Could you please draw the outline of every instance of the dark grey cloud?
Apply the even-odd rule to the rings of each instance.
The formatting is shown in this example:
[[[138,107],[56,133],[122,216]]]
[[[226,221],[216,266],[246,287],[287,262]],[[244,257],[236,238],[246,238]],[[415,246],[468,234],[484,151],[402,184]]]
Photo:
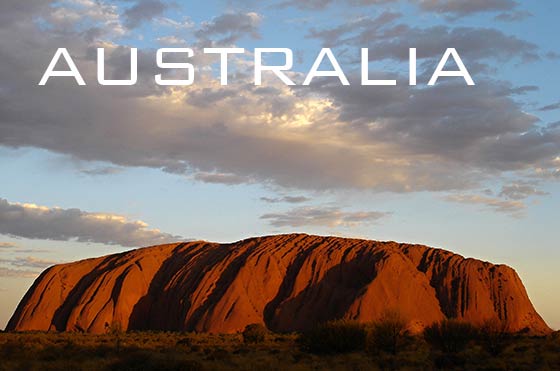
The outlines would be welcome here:
[[[141,25],[143,22],[150,21],[155,18],[162,15],[164,11],[168,8],[168,5],[164,2],[160,0],[138,0],[131,6],[126,9],[123,14],[126,26],[131,29],[135,28]]]
[[[0,3],[0,24],[7,26],[17,22],[30,22],[36,15],[45,11],[55,0],[28,0],[24,1],[18,0],[2,0]]]
[[[181,237],[162,232],[156,229],[150,229],[146,223],[139,221],[132,221],[120,215],[101,213],[93,213],[75,209],[50,208],[31,204],[24,204],[12,203],[0,198],[0,234],[31,239],[39,239],[65,241],[74,240],[81,242],[90,242],[135,247],[160,244],[180,240]]]
[[[371,61],[378,61],[386,59],[401,61],[409,61],[409,48],[417,48],[417,59],[440,59],[445,49],[452,46],[457,49],[463,60],[473,63],[491,60],[506,61],[513,59],[518,59],[525,62],[534,61],[541,58],[538,46],[533,43],[506,34],[496,29],[479,27],[452,27],[443,25],[427,27],[416,27],[394,22],[400,18],[400,13],[386,12],[375,18],[365,17],[337,26],[319,29],[311,28],[307,37],[318,39],[326,46],[342,45],[346,48],[351,46],[358,50],[363,47],[369,47],[369,57]],[[355,55],[354,60],[358,61],[359,55]]]
[[[560,102],[556,102],[558,103],[555,103],[543,106],[544,107],[539,108],[539,111],[543,112],[548,111],[552,111],[560,109]]]
[[[413,0],[413,2],[418,2],[421,9],[426,11],[459,16],[463,16],[481,12],[509,11],[515,9],[519,4],[513,0]]]
[[[390,215],[390,213],[374,211],[345,211],[337,207],[300,207],[284,212],[263,214],[261,217],[262,220],[267,220],[273,227],[302,227],[306,226],[337,227],[346,227],[372,223]]]
[[[278,203],[288,203],[295,204],[304,203],[310,201],[311,201],[311,199],[307,197],[303,196],[285,196],[281,197],[272,198],[268,197],[261,197],[260,200],[264,202],[273,204]]]
[[[444,83],[428,89],[413,89],[404,85],[382,89],[374,89],[356,85],[345,87],[330,83],[316,85],[313,94],[322,93],[327,95],[340,114],[339,120],[346,122],[366,141],[384,143],[388,153],[394,152],[406,156],[406,152],[415,159],[417,166],[430,157],[434,162],[440,162],[437,167],[443,170],[446,162],[466,170],[478,168],[490,174],[500,171],[521,169],[557,156],[560,150],[560,131],[557,125],[541,125],[537,118],[524,112],[520,104],[512,99],[512,89],[510,85],[502,82],[487,81],[470,88],[458,83]],[[303,95],[310,91],[298,90]]]

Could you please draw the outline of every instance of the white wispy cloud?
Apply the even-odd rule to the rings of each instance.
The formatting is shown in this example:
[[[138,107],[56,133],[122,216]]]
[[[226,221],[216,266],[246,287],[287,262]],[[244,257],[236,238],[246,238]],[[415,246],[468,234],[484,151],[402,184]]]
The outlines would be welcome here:
[[[35,270],[21,269],[17,269],[0,267],[0,277],[10,277],[33,278],[37,277],[40,273],[39,271]]]
[[[0,263],[4,264],[8,264],[14,267],[23,268],[34,268],[43,269],[48,267],[54,265],[62,263],[61,261],[58,261],[43,259],[31,256],[26,257],[22,257],[8,258],[10,259],[4,258],[0,258]]]
[[[515,183],[511,184],[507,184],[503,186],[499,196],[509,199],[514,200],[522,200],[532,196],[544,196],[549,195],[549,193],[538,189],[534,184],[528,183]]]
[[[337,207],[316,207],[302,207],[293,209],[285,212],[273,213],[268,213],[261,216],[261,219],[266,220],[273,226],[278,227],[296,227],[309,226],[338,227],[354,227],[363,224],[371,223],[383,218],[388,217],[390,213],[375,211],[345,211]]]
[[[264,202],[272,204],[279,203],[288,203],[295,204],[304,203],[312,200],[310,198],[303,196],[283,196],[281,197],[273,197],[275,198],[267,197],[261,197],[260,200]]]
[[[157,41],[164,45],[168,45],[172,46],[177,45],[183,45],[187,42],[183,39],[173,35],[167,35],[169,36],[165,36],[159,37],[158,36]]]
[[[454,195],[450,195],[445,199],[448,201],[469,205],[482,206],[493,211],[509,214],[516,217],[522,216],[526,206],[524,202],[517,200],[506,200],[494,197],[472,194],[458,194]]]

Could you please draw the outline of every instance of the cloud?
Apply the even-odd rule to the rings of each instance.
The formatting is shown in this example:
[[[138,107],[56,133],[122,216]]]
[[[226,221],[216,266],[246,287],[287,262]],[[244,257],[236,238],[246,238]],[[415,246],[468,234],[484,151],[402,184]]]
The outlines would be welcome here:
[[[510,97],[514,92],[508,84],[490,81],[480,83],[471,89],[456,83],[441,84],[429,89],[415,89],[402,85],[385,89],[374,89],[357,85],[342,87],[330,82],[318,83],[315,88],[307,91],[299,90],[300,94],[326,94],[339,116],[337,121],[350,124],[340,128],[347,133],[352,132],[355,140],[354,146],[370,149],[370,159],[377,155],[375,164],[367,165],[369,175],[377,167],[376,174],[382,174],[381,168],[387,166],[383,183],[388,184],[392,176],[398,176],[402,184],[414,183],[413,189],[426,188],[437,189],[469,187],[469,180],[481,179],[485,176],[505,171],[523,170],[556,157],[560,149],[560,131],[557,125],[537,125],[538,119],[522,111],[520,105]],[[320,136],[321,130],[333,130],[326,124],[315,126],[316,135]],[[424,182],[424,176],[430,176],[429,182]],[[394,190],[400,188],[395,184],[390,187]]]
[[[514,10],[518,4],[515,0],[413,0],[414,2],[418,2],[421,9],[426,11],[451,15],[456,16],[464,16],[476,13],[484,12],[507,11]]]
[[[383,4],[395,2],[397,0],[288,0],[280,2],[279,7],[285,7],[292,6],[300,9],[309,10],[319,10],[324,9],[332,4],[337,3],[345,5],[358,6],[365,6]]]
[[[110,244],[133,247],[161,244],[180,240],[181,237],[162,232],[156,229],[150,229],[148,225],[141,221],[132,221],[121,215],[101,213],[93,213],[75,209],[52,208],[30,204],[11,203],[4,199],[0,199],[0,234],[17,237],[62,241],[75,240],[83,242]]]
[[[311,28],[307,37],[321,40],[325,46],[354,46],[358,49],[368,47],[370,60],[377,61],[388,59],[406,62],[409,58],[409,47],[416,47],[418,59],[440,59],[446,48],[452,46],[458,50],[463,60],[471,62],[492,60],[507,61],[514,58],[526,62],[540,59],[538,45],[504,33],[494,28],[480,27],[453,27],[442,25],[426,27],[418,27],[395,22],[401,18],[401,13],[391,12],[385,12],[374,18],[370,17],[363,17],[337,26],[319,29]],[[359,61],[356,55],[355,61]]]
[[[518,22],[533,16],[533,14],[527,11],[526,11],[516,10],[518,11],[514,11],[502,13],[496,16],[495,19],[499,21],[508,22]]]
[[[483,12],[514,11],[519,4],[513,0],[409,0],[409,2],[416,5],[422,10],[426,12],[443,14],[454,17],[461,17]],[[339,4],[345,6],[356,6],[358,7],[394,3],[398,0],[284,0],[279,3],[280,7],[292,6],[304,10],[322,10],[333,4]]]
[[[89,169],[84,169],[80,171],[83,174],[91,176],[97,176],[112,175],[120,173],[124,170],[123,169],[117,167],[107,166],[105,167],[100,167]]]
[[[359,86],[358,76],[349,70],[349,77],[355,85],[344,88],[328,79],[317,79],[311,87],[285,87],[268,78],[265,86],[255,87],[252,83],[251,65],[245,60],[231,60],[231,70],[236,72],[228,87],[220,86],[213,71],[197,71],[196,84],[186,88],[165,88],[154,85],[154,50],[142,49],[139,58],[139,82],[135,87],[119,88],[100,87],[96,83],[95,49],[99,44],[80,32],[48,33],[32,22],[18,22],[8,25],[0,24],[0,53],[4,56],[0,71],[0,145],[10,147],[36,147],[88,161],[104,161],[118,167],[148,167],[188,176],[198,181],[227,184],[260,183],[304,190],[358,189],[399,192],[432,191],[463,191],[488,187],[482,183],[499,179],[504,172],[543,177],[547,174],[556,174],[559,166],[550,161],[560,155],[560,127],[540,122],[539,118],[527,113],[518,93],[528,90],[482,75],[475,76],[477,87],[467,87],[461,82],[442,79],[442,83],[430,88],[411,88],[405,84],[383,88]],[[417,28],[397,23],[398,14],[387,13],[371,21],[362,18],[357,27],[335,28],[329,39],[351,40],[358,45],[361,37],[368,37],[380,53],[376,58],[403,59],[395,45],[401,45],[405,54],[409,47],[401,39],[418,31],[423,36],[421,58],[428,59],[443,52],[447,42],[461,41],[465,56],[472,58],[497,55],[500,63],[525,59],[540,52],[534,45],[498,32],[475,28],[445,28],[442,36],[435,35],[437,30]],[[59,45],[67,45],[89,85],[78,88],[72,79],[54,78],[44,87],[35,86]],[[110,50],[106,72],[111,76],[128,76],[129,50],[121,45],[105,43]],[[204,25],[215,33],[230,29],[215,18]],[[371,71],[372,76],[388,77],[386,73]],[[301,75],[294,71],[292,78],[301,81]],[[383,42],[390,47],[387,51],[380,50]],[[33,48],[20,48],[22,44],[37,46]],[[255,27],[240,28],[250,33]]]
[[[249,178],[233,174],[217,173],[209,173],[201,172],[203,173],[198,173],[194,175],[194,179],[206,183],[220,184],[233,185],[237,185],[251,182]]]
[[[146,21],[149,21],[163,14],[163,13],[168,7],[163,1],[157,0],[139,0],[133,5],[125,10],[123,14],[125,21],[125,25],[130,29],[136,28]]]
[[[157,38],[157,41],[164,45],[173,46],[186,44],[185,40],[176,36],[165,36]]]
[[[282,196],[284,197],[273,198],[265,197],[261,197],[260,200],[264,202],[273,204],[276,203],[293,203],[291,204],[304,203],[310,201],[311,201],[311,199],[307,197],[303,196]]]
[[[33,278],[37,277],[40,273],[40,272],[35,270],[21,269],[16,269],[0,267],[0,277],[19,278]]]
[[[93,40],[100,39],[111,36],[117,37],[122,36],[126,33],[126,29],[122,22],[118,6],[105,1],[83,0],[71,0],[63,2],[52,2],[54,6],[47,10],[46,8],[41,11],[38,19],[49,25],[49,32],[56,34],[66,34],[78,31],[88,40]],[[51,3],[48,0],[44,3]]]
[[[203,22],[199,30],[195,31],[195,36],[202,40],[201,43],[210,43],[213,37],[221,37],[214,42],[218,45],[227,45],[232,44],[244,36],[249,36],[253,38],[260,38],[259,29],[262,20],[262,16],[254,12],[249,12],[245,13],[240,12],[236,13],[226,13],[212,19],[211,21]]]
[[[29,0],[25,1],[17,0],[4,0],[0,2],[0,25],[8,26],[13,22],[21,21],[22,20],[31,21],[35,15],[48,9],[53,0]]]
[[[10,242],[0,242],[0,250],[4,249],[4,251],[14,252],[21,253],[39,253],[46,252],[46,250],[38,249],[23,249],[19,244]]]
[[[170,27],[176,30],[179,30],[184,31],[184,30],[192,28],[194,26],[194,22],[188,17],[187,16],[183,16],[182,20],[177,20],[165,17],[159,17],[154,21],[163,26]]]
[[[11,259],[0,259],[0,263],[7,264],[20,268],[34,268],[43,269],[63,262],[42,259],[30,256],[26,257],[19,257]]]
[[[518,200],[505,200],[497,198],[471,194],[458,194],[454,195],[451,195],[446,198],[447,201],[471,205],[481,205],[486,208],[497,212],[509,214],[512,216],[517,217],[521,216],[526,206],[524,203]]]
[[[527,198],[531,196],[544,196],[549,195],[549,193],[539,190],[532,184],[510,184],[508,185],[504,185],[499,195],[501,197],[513,200],[522,200]]]
[[[558,103],[555,103],[543,106],[544,107],[539,108],[539,111],[544,112],[548,111],[552,111],[560,109],[560,102],[556,102]]]
[[[387,217],[390,213],[374,211],[362,211],[356,212],[348,211],[344,211],[337,207],[302,207],[279,213],[270,213],[262,215],[260,219],[267,220],[273,227],[294,227],[294,228],[306,226],[320,226],[333,228],[334,227],[354,227],[359,225],[372,223],[380,219]]]

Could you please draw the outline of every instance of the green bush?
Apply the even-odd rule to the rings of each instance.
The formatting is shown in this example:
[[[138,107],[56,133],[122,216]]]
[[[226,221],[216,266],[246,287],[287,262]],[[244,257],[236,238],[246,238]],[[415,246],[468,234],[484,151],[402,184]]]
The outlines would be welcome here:
[[[457,353],[465,349],[470,342],[477,339],[478,335],[478,331],[476,327],[469,323],[452,319],[446,319],[440,322],[435,323],[425,328],[423,334],[426,341],[433,347],[447,353]]]
[[[298,340],[303,350],[313,353],[320,354],[330,354],[347,353],[357,351],[365,350],[366,333],[366,329],[364,325],[355,321],[345,320],[337,320],[320,324],[309,331],[303,333]]]
[[[407,328],[407,321],[396,311],[389,311],[377,322],[373,324],[368,332],[366,342],[366,347],[369,352],[376,352],[380,350],[396,355],[402,346],[405,339],[405,335]]]
[[[266,335],[268,331],[264,325],[260,324],[251,324],[247,325],[242,333],[244,343],[260,343],[264,342]]]

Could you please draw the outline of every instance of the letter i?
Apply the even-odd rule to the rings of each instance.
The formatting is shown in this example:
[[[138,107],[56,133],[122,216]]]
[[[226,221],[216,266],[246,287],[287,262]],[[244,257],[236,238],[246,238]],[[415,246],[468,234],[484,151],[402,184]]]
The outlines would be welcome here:
[[[417,52],[416,48],[410,48],[409,51],[410,64],[409,67],[409,85],[412,86],[416,86],[417,84]]]

